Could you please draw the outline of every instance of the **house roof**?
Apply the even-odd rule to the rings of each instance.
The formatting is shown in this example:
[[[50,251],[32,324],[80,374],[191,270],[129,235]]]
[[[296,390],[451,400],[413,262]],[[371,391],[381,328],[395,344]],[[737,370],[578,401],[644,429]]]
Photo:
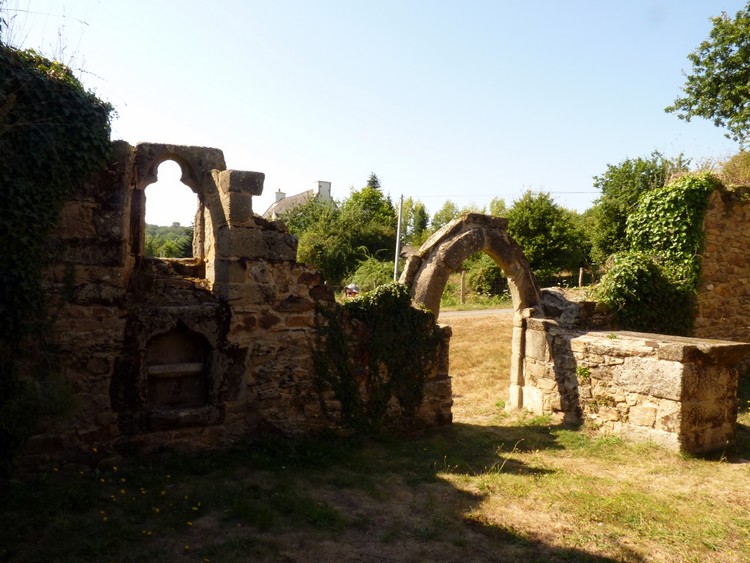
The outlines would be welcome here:
[[[270,220],[274,220],[295,207],[303,204],[315,197],[317,192],[314,188],[301,193],[286,197],[272,204],[262,215],[263,218]]]

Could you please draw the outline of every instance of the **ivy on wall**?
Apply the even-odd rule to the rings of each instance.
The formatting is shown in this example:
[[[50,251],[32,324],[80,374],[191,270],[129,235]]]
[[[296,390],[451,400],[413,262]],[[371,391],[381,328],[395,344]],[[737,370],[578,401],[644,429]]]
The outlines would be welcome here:
[[[647,192],[639,200],[637,208],[628,218],[626,231],[629,250],[610,256],[607,272],[602,278],[598,288],[598,298],[611,309],[619,325],[624,329],[683,335],[690,333],[695,315],[696,293],[700,279],[700,254],[703,242],[703,221],[709,195],[722,184],[710,174],[691,174],[682,176],[665,187]]]
[[[43,380],[50,366],[56,365],[46,340],[45,307],[41,289],[41,275],[47,260],[47,236],[57,221],[63,204],[72,191],[105,166],[110,149],[110,115],[113,108],[87,91],[66,66],[47,59],[33,51],[20,51],[0,43],[0,197],[0,239],[3,243],[3,259],[0,263],[0,422],[0,471],[8,468],[13,455],[32,431],[36,420],[44,410],[45,387]],[[19,376],[19,365],[23,358],[24,377]]]
[[[412,307],[408,288],[401,284],[391,283],[330,309],[318,311],[325,323],[318,327],[318,342],[313,354],[316,380],[320,391],[331,388],[341,404],[343,421],[348,426],[358,432],[370,432],[378,429],[392,399],[396,399],[404,413],[408,416],[414,413],[423,400],[425,377],[435,363],[441,337],[432,313]]]

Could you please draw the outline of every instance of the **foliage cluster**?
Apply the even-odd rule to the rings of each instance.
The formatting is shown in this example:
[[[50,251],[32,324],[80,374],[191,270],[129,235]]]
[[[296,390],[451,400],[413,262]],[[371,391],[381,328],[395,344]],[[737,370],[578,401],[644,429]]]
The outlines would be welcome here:
[[[319,316],[323,322],[318,330],[319,338],[314,354],[316,380],[320,390],[332,389],[342,406],[343,422],[357,432],[378,431],[392,399],[396,399],[405,413],[412,414],[423,401],[425,377],[436,358],[440,335],[436,328],[434,316],[430,313],[413,307],[408,289],[401,284],[391,283],[377,288],[330,310],[319,310]]]
[[[602,192],[591,211],[590,237],[592,249],[591,256],[594,263],[603,264],[611,254],[627,249],[626,228],[627,218],[637,207],[640,196],[652,190],[661,188],[675,175],[687,172],[689,162],[680,155],[673,159],[667,158],[655,150],[648,158],[627,159],[615,165],[608,165],[604,175],[594,177],[594,186]]]
[[[168,258],[187,258],[192,257],[193,253],[192,245],[193,241],[193,227],[181,226],[178,222],[170,226],[146,225],[145,242],[145,256]]]
[[[352,284],[356,284],[362,292],[372,291],[379,286],[387,284],[393,280],[393,262],[389,261],[382,261],[372,257],[369,257],[360,262],[356,270],[350,278]]]
[[[490,256],[483,252],[478,255],[472,257],[463,264],[467,272],[467,285],[470,290],[478,294],[491,295],[502,295],[508,291],[508,282],[502,270],[494,261]]]
[[[723,164],[720,173],[720,178],[723,184],[728,187],[750,187],[750,152],[746,151],[741,151]]]
[[[348,198],[338,205],[314,198],[302,205],[292,208],[282,217],[291,233],[299,238],[298,260],[311,264],[320,270],[331,285],[340,286],[345,278],[353,273],[361,261],[370,257],[381,258],[392,255],[395,248],[397,214],[389,198],[382,194],[377,177],[373,174],[365,187],[360,190],[353,190]]]
[[[515,201],[507,213],[509,232],[522,249],[533,271],[542,284],[554,274],[563,270],[576,270],[586,263],[586,235],[580,228],[575,213],[564,208],[553,201],[550,194],[543,192],[535,193],[528,190],[522,197]]]
[[[667,112],[677,113],[678,117],[687,121],[696,116],[712,120],[717,127],[724,127],[728,130],[727,137],[744,144],[750,131],[750,106],[747,102],[750,77],[750,2],[732,18],[725,13],[711,19],[713,25],[708,39],[702,42],[696,50],[687,56],[692,65],[692,73],[686,76],[686,83],[683,88],[684,96],[676,99],[673,105],[666,108]]]
[[[628,218],[626,231],[628,250],[612,255],[607,273],[603,276],[598,290],[599,298],[611,308],[622,328],[674,334],[688,334],[692,327],[700,268],[700,252],[703,240],[702,224],[709,194],[720,185],[715,178],[707,174],[683,175],[664,188],[649,191],[643,195],[635,212]]]
[[[0,43],[0,187],[0,233],[4,254],[0,270],[0,382],[0,459],[8,461],[31,430],[42,409],[44,373],[54,363],[44,337],[45,306],[41,291],[41,274],[47,258],[46,237],[58,219],[65,197],[104,166],[110,149],[109,120],[112,107],[85,90],[69,69],[60,63],[45,58],[33,51],[20,51]],[[33,341],[36,347],[32,369],[24,368],[28,375],[40,375],[37,379],[21,378],[18,373],[19,349]]]

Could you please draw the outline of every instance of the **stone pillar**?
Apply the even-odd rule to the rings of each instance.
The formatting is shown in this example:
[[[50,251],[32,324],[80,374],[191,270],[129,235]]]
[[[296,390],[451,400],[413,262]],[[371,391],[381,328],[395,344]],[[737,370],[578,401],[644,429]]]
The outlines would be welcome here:
[[[523,394],[524,376],[523,369],[525,356],[524,352],[525,344],[524,340],[526,324],[526,320],[521,312],[514,313],[512,338],[509,398],[506,408],[510,410],[523,408]]]

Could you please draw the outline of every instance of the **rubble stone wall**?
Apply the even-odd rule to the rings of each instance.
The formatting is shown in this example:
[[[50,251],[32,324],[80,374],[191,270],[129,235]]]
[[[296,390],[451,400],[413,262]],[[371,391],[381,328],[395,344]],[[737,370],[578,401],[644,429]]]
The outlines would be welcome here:
[[[737,189],[731,192],[716,190],[710,196],[704,222],[704,246],[701,269],[701,283],[698,294],[698,310],[694,327],[694,335],[698,337],[750,342],[750,254],[745,226],[750,225],[750,202],[747,197],[748,190]]]

